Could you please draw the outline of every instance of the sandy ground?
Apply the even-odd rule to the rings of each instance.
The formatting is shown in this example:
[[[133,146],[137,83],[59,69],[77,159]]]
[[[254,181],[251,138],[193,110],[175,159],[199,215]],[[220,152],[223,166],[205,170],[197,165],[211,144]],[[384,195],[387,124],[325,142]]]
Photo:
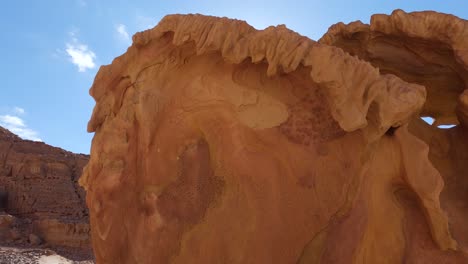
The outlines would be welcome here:
[[[94,261],[73,261],[58,255],[53,251],[45,249],[21,249],[10,247],[0,247],[0,264],[94,264]]]

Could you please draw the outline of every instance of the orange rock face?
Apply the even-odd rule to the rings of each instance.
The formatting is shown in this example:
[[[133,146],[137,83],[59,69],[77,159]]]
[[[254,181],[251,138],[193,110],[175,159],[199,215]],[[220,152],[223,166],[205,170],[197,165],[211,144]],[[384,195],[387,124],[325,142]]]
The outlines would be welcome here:
[[[434,71],[432,64],[436,64],[445,69],[429,89],[420,74],[407,79],[405,68],[386,72],[369,57],[356,57],[346,53],[356,49],[366,55],[366,42],[350,40],[348,45],[346,26],[334,31],[328,41],[315,42],[280,26],[258,31],[241,21],[195,15],[165,17],[155,28],[136,34],[129,50],[110,65],[101,68],[90,91],[97,103],[87,129],[95,132],[90,160],[80,181],[87,191],[94,251],[98,263],[462,263],[468,262],[467,230],[463,223],[466,212],[466,173],[467,140],[463,125],[444,131],[425,125],[419,118],[420,113],[430,114],[438,120],[464,120],[468,102],[459,87],[442,88],[443,80],[461,84],[460,80],[450,79],[468,66],[464,64],[454,70],[451,63],[461,63],[460,57],[448,56],[464,52],[459,43],[452,47],[452,53],[443,50],[445,63],[420,64],[422,73]],[[431,93],[446,88],[450,98],[441,98],[442,109],[432,105],[436,100]],[[394,30],[400,34],[394,41],[412,42],[404,38],[414,31]],[[375,33],[368,26],[360,24],[358,28],[370,36]],[[384,31],[378,35],[390,40],[395,34]],[[394,51],[404,53],[407,45],[395,46]],[[428,12],[413,16],[446,16]],[[391,61],[389,69],[397,69],[400,62]],[[382,19],[381,24],[392,24],[392,19]],[[429,46],[433,39],[419,41]],[[465,21],[451,17],[454,21],[468,25]],[[428,54],[435,62],[439,57]]]
[[[418,12],[407,14],[400,10],[395,10],[391,16],[383,15],[374,15],[369,26],[358,21],[346,25],[339,23],[332,26],[319,42],[325,44],[337,46],[349,53],[369,62],[383,73],[394,74],[406,81],[420,84],[425,86],[428,94],[427,99],[421,114],[425,116],[431,116],[435,118],[435,125],[452,124],[459,124],[458,117],[454,114],[460,94],[468,87],[468,52],[467,48],[468,36],[467,22],[454,16],[431,12]]]

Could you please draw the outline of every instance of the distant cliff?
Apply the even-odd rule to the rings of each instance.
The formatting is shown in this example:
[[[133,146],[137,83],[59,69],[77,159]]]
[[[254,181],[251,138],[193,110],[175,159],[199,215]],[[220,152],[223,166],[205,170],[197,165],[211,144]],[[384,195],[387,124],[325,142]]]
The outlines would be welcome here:
[[[14,245],[18,246],[32,244],[44,244],[52,248],[64,248],[68,250],[75,250],[90,254],[91,250],[89,234],[88,213],[85,203],[85,191],[76,183],[89,159],[89,156],[82,154],[75,154],[62,149],[50,146],[42,142],[35,142],[27,140],[23,140],[6,129],[0,127],[0,201],[0,211],[13,216],[14,220],[4,226],[0,233],[0,245]]]

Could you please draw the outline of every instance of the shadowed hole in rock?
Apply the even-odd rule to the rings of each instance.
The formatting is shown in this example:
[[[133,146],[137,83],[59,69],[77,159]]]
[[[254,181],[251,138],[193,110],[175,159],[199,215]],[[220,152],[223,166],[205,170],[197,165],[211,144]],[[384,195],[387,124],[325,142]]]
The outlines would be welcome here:
[[[0,211],[5,211],[7,209],[8,199],[8,193],[4,190],[0,190]]]
[[[397,127],[391,127],[387,130],[385,134],[388,136],[393,136],[397,128],[398,130],[399,126]]]

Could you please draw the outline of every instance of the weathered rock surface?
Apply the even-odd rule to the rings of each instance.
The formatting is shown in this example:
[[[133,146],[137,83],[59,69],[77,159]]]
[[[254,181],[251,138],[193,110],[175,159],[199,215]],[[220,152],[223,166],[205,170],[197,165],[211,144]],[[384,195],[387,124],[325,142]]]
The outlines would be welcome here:
[[[399,71],[396,63],[386,72],[367,57],[351,56],[346,48],[331,41],[318,43],[280,26],[258,31],[241,21],[195,15],[165,17],[155,28],[136,34],[127,53],[101,68],[90,91],[97,102],[87,129],[95,132],[89,164],[85,168],[80,183],[86,188],[94,250],[98,263],[468,263],[466,227],[462,224],[466,210],[466,176],[467,139],[464,125],[445,131],[425,125],[419,118],[420,113],[431,114],[441,123],[464,115],[468,99],[459,95],[465,88],[456,76],[463,75],[461,60],[464,50],[458,39],[452,53],[442,50],[446,57],[439,77],[430,75],[438,57],[429,54],[430,63],[419,65],[421,71],[437,81],[426,83],[423,77],[405,78],[406,65]],[[443,107],[435,106],[434,90],[440,93]],[[401,36],[392,40],[413,43],[405,39],[406,32],[400,29]],[[351,41],[349,45],[358,50],[363,44]],[[466,21],[449,17],[467,29]],[[444,87],[443,81],[461,86]],[[391,19],[381,19],[381,24],[390,23]],[[443,181],[452,192],[447,194]]]
[[[0,212],[0,241],[3,240],[14,240],[15,238],[13,233],[12,232],[12,227],[16,219],[12,216],[8,214]]]
[[[453,16],[432,12],[424,12],[406,13],[397,9],[390,16],[382,15],[374,15],[369,26],[358,22],[345,25],[340,23],[331,27],[329,31],[320,41],[321,43],[338,46],[347,52],[369,62],[382,72],[395,74],[403,80],[424,85],[428,93],[427,100],[421,111],[421,116],[430,116],[436,119],[432,127],[417,118],[411,122],[410,131],[415,135],[425,141],[429,148],[429,160],[442,175],[445,185],[440,197],[442,208],[448,213],[451,232],[458,243],[459,250],[468,253],[468,227],[465,222],[468,217],[468,82],[468,22]],[[450,261],[431,253],[433,263],[456,263],[455,260]],[[462,124],[451,129],[438,129],[437,125]],[[423,251],[420,247],[414,251]]]
[[[23,140],[7,130],[0,127],[0,198],[1,210],[15,217],[15,221],[6,233],[14,235],[7,239],[0,240],[0,245],[23,246],[29,243],[38,243],[38,239],[47,246],[53,248],[61,248],[81,251],[86,255],[91,255],[90,231],[84,190],[79,186],[77,182],[84,166],[87,162],[89,157],[81,154],[76,154],[38,142]]]
[[[369,26],[358,21],[348,24],[339,23],[332,26],[326,34],[320,39],[320,43],[336,46],[341,48],[347,52],[369,62],[381,72],[394,74],[406,81],[426,86],[428,96],[421,113],[424,116],[431,116],[435,118],[435,125],[452,124],[458,124],[459,120],[455,114],[459,96],[468,86],[468,51],[467,47],[468,33],[467,21],[454,16],[433,12],[416,12],[408,14],[401,10],[396,10],[390,15],[373,15]]]

